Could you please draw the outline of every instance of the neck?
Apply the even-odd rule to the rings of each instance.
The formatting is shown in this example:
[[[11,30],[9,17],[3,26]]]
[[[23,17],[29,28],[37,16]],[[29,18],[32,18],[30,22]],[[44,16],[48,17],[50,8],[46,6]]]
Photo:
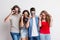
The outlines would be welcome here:
[[[32,16],[33,19],[35,16]]]
[[[44,18],[42,21],[46,21]]]
[[[45,20],[45,19],[46,18],[42,19]]]
[[[32,15],[32,17],[35,17],[35,15]]]

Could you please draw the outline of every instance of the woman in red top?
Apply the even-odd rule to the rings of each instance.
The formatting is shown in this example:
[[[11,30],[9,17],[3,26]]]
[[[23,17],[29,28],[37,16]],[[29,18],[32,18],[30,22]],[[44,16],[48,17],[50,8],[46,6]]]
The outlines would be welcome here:
[[[39,21],[40,33],[40,40],[51,40],[50,35],[50,29],[51,17],[48,13],[47,11],[43,10],[40,15],[39,17]]]

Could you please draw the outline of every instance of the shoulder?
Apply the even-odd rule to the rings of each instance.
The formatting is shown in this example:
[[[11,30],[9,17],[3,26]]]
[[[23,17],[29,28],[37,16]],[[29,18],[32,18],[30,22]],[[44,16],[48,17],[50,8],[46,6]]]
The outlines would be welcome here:
[[[19,19],[22,15],[23,14],[18,14]]]
[[[15,16],[12,15],[8,18],[11,19]]]

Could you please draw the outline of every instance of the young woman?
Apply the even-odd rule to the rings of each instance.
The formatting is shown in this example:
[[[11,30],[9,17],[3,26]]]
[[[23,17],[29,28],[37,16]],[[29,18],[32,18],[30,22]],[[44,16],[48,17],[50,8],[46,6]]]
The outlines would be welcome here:
[[[11,24],[11,29],[10,33],[13,40],[19,40],[20,36],[19,29],[19,22],[20,14],[19,16],[20,10],[19,6],[16,5],[12,7],[11,12],[5,19],[4,21],[5,21],[9,20]]]
[[[21,18],[20,17],[20,21],[21,31],[21,36],[22,40],[28,40],[28,30],[27,30],[29,26],[29,15],[30,15],[28,10],[24,10],[22,14],[23,14]]]
[[[39,17],[39,21],[40,33],[40,40],[51,40],[50,35],[50,27],[51,21],[51,17],[48,13],[47,11],[43,10],[40,15]]]

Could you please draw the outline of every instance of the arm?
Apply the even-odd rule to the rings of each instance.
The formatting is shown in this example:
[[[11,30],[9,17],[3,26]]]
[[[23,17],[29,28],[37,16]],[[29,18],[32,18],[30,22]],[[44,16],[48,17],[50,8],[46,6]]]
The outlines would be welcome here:
[[[51,28],[53,20],[52,17],[51,18],[50,26]]]
[[[20,26],[23,27],[24,26],[23,19],[23,15],[20,19],[21,21],[20,22]]]
[[[41,27],[41,20],[39,18],[39,27]]]
[[[29,15],[28,20],[28,22],[26,24],[26,28],[29,28],[30,21],[31,15]]]
[[[28,20],[28,22],[26,24],[26,28],[30,27],[29,26],[29,22],[31,20]]]
[[[11,12],[4,20],[4,21],[8,20],[11,14]]]
[[[38,24],[40,28],[41,26],[41,16],[39,16],[39,23]]]
[[[12,10],[10,14],[4,19],[4,21],[8,20],[11,14],[12,15],[13,14],[15,10]]]

